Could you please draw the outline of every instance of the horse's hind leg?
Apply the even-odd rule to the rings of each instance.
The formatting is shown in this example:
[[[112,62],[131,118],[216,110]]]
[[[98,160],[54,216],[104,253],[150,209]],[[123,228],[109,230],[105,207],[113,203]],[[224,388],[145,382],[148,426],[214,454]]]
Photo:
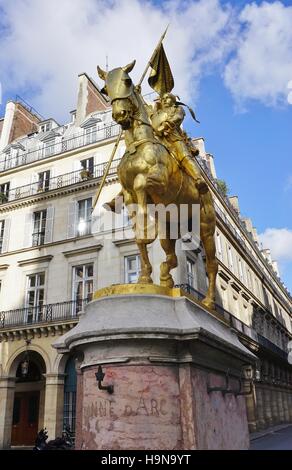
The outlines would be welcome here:
[[[214,309],[215,299],[215,295],[216,279],[218,268],[218,263],[216,257],[216,250],[214,236],[216,220],[215,217],[215,213],[212,200],[210,194],[208,193],[204,195],[203,194],[202,199],[201,208],[200,233],[203,245],[205,250],[206,256],[206,270],[208,275],[209,285],[208,291],[206,296],[204,300],[203,299],[203,304],[212,309]]]
[[[175,249],[176,239],[164,238],[165,239],[160,238],[160,244],[166,255],[166,261],[161,263],[160,268],[160,285],[171,288],[173,287],[174,283],[173,279],[169,271],[173,269],[178,265]],[[168,237],[169,235],[169,229],[168,231]]]
[[[147,244],[151,243],[155,240],[156,236],[156,229],[149,232],[149,221],[147,215],[147,194],[145,190],[146,181],[145,176],[141,174],[136,176],[134,183],[134,188],[137,200],[137,208],[135,230],[135,238],[140,252],[141,258],[141,270],[139,278],[137,283],[153,283],[151,276],[152,270],[152,266],[149,259],[147,247]]]

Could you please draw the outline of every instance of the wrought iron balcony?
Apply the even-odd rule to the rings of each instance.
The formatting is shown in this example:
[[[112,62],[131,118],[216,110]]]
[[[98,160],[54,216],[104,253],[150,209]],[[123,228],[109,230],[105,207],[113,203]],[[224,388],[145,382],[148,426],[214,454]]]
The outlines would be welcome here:
[[[88,133],[79,133],[67,139],[57,140],[56,142],[41,148],[30,150],[26,152],[18,154],[14,156],[8,156],[4,152],[0,157],[0,171],[4,171],[16,167],[28,164],[43,159],[79,148],[101,141],[109,139],[118,135],[119,131],[119,125],[112,123],[106,126],[95,129]]]
[[[225,320],[229,323],[229,325],[241,333],[256,341],[260,344],[271,350],[279,355],[283,358],[287,358],[287,352],[265,337],[258,333],[254,327],[248,325],[236,317],[228,311],[218,304],[215,304],[215,311]],[[198,291],[188,284],[179,284],[174,287],[178,287],[190,294],[200,301],[204,298],[204,295]]]
[[[46,184],[42,184],[41,182],[37,182],[22,186],[10,189],[9,194],[8,201],[5,202],[6,205],[13,201],[28,197],[36,196],[36,195],[50,191],[59,189],[68,186],[90,180],[96,178],[100,178],[103,176],[104,172],[107,162],[105,162],[94,166],[93,172],[84,177],[82,173],[82,169],[50,178],[46,180]],[[118,159],[113,161],[109,172],[108,177],[115,175],[117,171],[117,167],[121,159]]]
[[[79,300],[69,301],[65,302],[48,304],[40,306],[24,308],[0,312],[0,330],[12,328],[20,326],[25,327],[38,324],[43,324],[66,321],[70,320],[77,321],[79,313],[83,310],[84,307],[91,299],[81,299]]]

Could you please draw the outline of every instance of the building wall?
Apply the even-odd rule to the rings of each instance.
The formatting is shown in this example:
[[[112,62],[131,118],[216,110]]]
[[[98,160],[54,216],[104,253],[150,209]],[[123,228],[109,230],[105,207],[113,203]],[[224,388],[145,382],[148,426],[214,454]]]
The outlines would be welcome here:
[[[95,195],[104,167],[112,151],[115,140],[112,130],[110,113],[105,109],[97,109],[94,99],[87,101],[89,95],[81,96],[80,91],[76,121],[60,127],[54,122],[50,131],[19,139],[14,143],[19,143],[31,153],[24,165],[15,153],[8,166],[3,152],[0,156],[0,185],[10,182],[9,200],[0,204],[0,221],[5,220],[6,230],[0,258],[0,320],[15,314],[10,310],[23,309],[26,305],[27,276],[37,273],[45,272],[45,289],[44,304],[49,305],[71,301],[73,267],[93,263],[93,290],[113,284],[125,283],[125,257],[138,254],[138,249],[133,239],[133,235],[122,215],[113,235],[109,230],[100,229],[84,236],[74,236],[70,230],[72,222],[72,204]],[[250,430],[289,420],[288,412],[282,416],[291,397],[291,369],[287,362],[287,344],[291,337],[292,298],[285,290],[271,264],[261,254],[257,244],[255,232],[240,219],[239,209],[235,210],[217,188],[213,157],[206,153],[203,140],[198,138],[195,143],[200,149],[200,157],[197,161],[214,197],[217,216],[217,224],[215,236],[219,269],[216,287],[216,299],[218,306],[230,320],[231,324],[258,355],[260,363],[267,362],[269,374],[260,366],[253,400],[249,402]],[[46,386],[44,390],[44,411],[40,423],[50,426],[51,438],[60,431],[62,411],[62,395],[64,362],[51,346],[56,336],[74,326],[78,319],[67,317],[62,321],[50,322],[44,325],[17,325],[10,328],[0,323],[0,374],[3,394],[2,411],[6,425],[2,440],[2,445],[9,443],[9,427],[11,423],[11,410],[15,388],[11,366],[13,362],[22,359],[27,337],[32,340],[30,347],[39,353],[46,361]],[[206,292],[208,284],[205,269],[203,248],[191,251],[183,251],[179,240],[176,247],[180,265],[173,272],[175,283],[183,285],[191,284],[191,292],[195,297]],[[45,245],[32,247],[28,236],[31,232],[31,217],[33,213],[45,209],[51,213],[50,230]],[[159,266],[165,257],[159,243],[155,241],[149,248],[149,255],[153,268],[153,281],[159,284]],[[101,194],[100,205],[112,199],[121,190],[114,171]],[[84,180],[80,177],[81,160],[94,157],[94,165],[101,165],[98,177],[91,177]],[[263,405],[273,387],[277,389],[278,408],[272,421],[261,416],[268,407]],[[49,191],[37,191],[38,174],[49,170],[52,183]],[[86,77],[82,76],[79,86],[86,86],[103,103],[91,82],[83,83]],[[44,150],[48,138],[53,140],[53,150],[51,155],[45,155]],[[92,121],[94,139],[88,138],[86,125]],[[115,156],[117,160],[123,155],[125,146],[122,141]],[[194,272],[190,275],[187,268],[187,259]],[[280,379],[273,371],[281,369]],[[20,158],[25,154],[25,150],[20,150]],[[127,239],[121,236],[126,229]],[[263,388],[268,391],[266,395],[261,392]],[[74,139],[74,145],[69,144],[70,139]],[[290,398],[285,398],[283,390]]]

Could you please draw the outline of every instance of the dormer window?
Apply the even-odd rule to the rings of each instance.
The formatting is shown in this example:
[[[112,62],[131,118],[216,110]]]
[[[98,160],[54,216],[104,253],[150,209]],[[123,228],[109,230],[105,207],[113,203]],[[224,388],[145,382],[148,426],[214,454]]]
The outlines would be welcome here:
[[[40,128],[40,132],[46,132],[50,131],[52,127],[52,123],[51,122],[48,122],[41,124],[39,130]]]
[[[49,156],[54,154],[55,139],[51,139],[45,142],[44,143],[44,152],[45,156]]]
[[[85,144],[90,144],[96,142],[97,138],[97,127],[95,124],[94,126],[88,127],[85,130]]]

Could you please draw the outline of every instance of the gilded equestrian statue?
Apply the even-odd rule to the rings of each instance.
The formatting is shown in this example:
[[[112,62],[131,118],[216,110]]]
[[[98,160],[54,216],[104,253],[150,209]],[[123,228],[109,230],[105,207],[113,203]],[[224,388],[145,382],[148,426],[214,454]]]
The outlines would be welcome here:
[[[140,87],[135,87],[129,75],[135,64],[135,60],[126,66],[114,69],[107,72],[98,67],[99,77],[106,82],[102,91],[110,98],[113,118],[124,130],[126,149],[117,170],[125,205],[129,208],[136,204],[140,217],[135,217],[136,222],[133,227],[136,241],[141,255],[141,270],[138,282],[148,284],[153,283],[151,276],[152,268],[148,255],[147,245],[153,242],[159,233],[159,226],[149,238],[149,231],[141,230],[139,226],[139,220],[147,221],[147,204],[168,206],[173,203],[180,210],[181,205],[186,205],[189,219],[192,215],[192,205],[200,203],[200,236],[206,255],[206,268],[209,284],[207,293],[203,301],[204,305],[212,309],[215,301],[215,285],[218,268],[214,238],[215,226],[215,212],[212,197],[207,186],[201,191],[190,173],[185,170],[166,144],[163,138],[159,137],[153,128],[148,107],[141,94]],[[166,255],[166,260],[160,265],[160,285],[172,288],[174,284],[170,271],[178,265],[175,250],[176,239],[170,236],[170,225],[168,221],[164,237],[159,237],[161,246]],[[184,235],[178,229],[178,238]],[[197,177],[198,182],[202,185],[202,178]]]

